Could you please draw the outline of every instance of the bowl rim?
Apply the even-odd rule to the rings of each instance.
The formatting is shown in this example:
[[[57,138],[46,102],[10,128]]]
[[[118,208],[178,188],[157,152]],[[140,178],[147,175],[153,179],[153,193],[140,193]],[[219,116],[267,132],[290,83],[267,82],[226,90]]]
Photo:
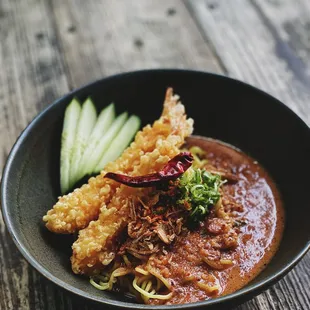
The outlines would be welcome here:
[[[15,232],[14,225],[9,216],[7,200],[8,200],[6,188],[7,189],[9,185],[9,176],[17,152],[24,140],[35,125],[39,122],[42,117],[80,91],[87,88],[106,81],[143,74],[190,74],[203,75],[221,80],[225,80],[253,91],[266,97],[283,108],[300,122],[302,126],[308,129],[310,138],[310,129],[306,123],[292,110],[279,100],[262,90],[245,82],[219,74],[204,71],[181,69],[170,69],[161,68],[157,69],[146,69],[134,71],[124,72],[101,78],[81,86],[60,97],[37,114],[21,133],[14,144],[8,156],[3,172],[1,184],[1,209],[4,221],[11,237],[20,252],[30,265],[36,269],[40,274],[60,287],[83,298],[99,303],[114,307],[121,307],[127,309],[185,309],[200,308],[215,305],[232,300],[237,299],[242,296],[248,296],[255,295],[258,291],[262,291],[277,281],[290,271],[302,258],[306,254],[310,248],[310,238],[298,254],[293,257],[290,262],[278,271],[265,279],[255,284],[249,284],[237,291],[228,295],[209,300],[192,303],[176,305],[147,305],[107,299],[95,296],[73,286],[58,278],[44,268],[23,245],[19,237]]]

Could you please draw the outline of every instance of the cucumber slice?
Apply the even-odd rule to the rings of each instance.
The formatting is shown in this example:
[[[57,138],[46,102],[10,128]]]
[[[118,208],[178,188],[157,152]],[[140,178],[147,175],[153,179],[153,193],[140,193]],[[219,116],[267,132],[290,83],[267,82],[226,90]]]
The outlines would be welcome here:
[[[70,186],[69,176],[70,172],[70,161],[74,144],[76,129],[78,122],[80,116],[81,108],[80,104],[77,99],[74,98],[71,102],[67,107],[65,111],[63,126],[61,141],[60,167],[60,179],[61,193],[64,194],[69,190]]]
[[[135,135],[139,128],[141,123],[140,118],[134,115],[132,115],[127,121],[123,127],[113,141],[107,150],[103,155],[99,163],[96,167],[94,171],[94,172],[98,172],[102,170],[105,166],[108,163],[114,160],[120,156],[124,150],[129,144]]]
[[[92,155],[96,150],[97,146],[100,142],[103,136],[112,124],[115,118],[115,108],[113,103],[108,106],[102,110],[94,127],[91,133],[90,137],[83,155],[80,161],[79,165],[79,169],[78,180],[85,176],[87,172],[86,170],[88,162]]]
[[[87,98],[85,102],[83,103],[80,116],[77,127],[73,150],[72,153],[70,167],[70,179],[69,183],[71,188],[78,180],[79,170],[79,163],[82,157],[86,147],[90,135],[93,129],[97,119],[97,114],[96,109],[91,99]]]
[[[96,167],[99,163],[103,155],[110,145],[113,140],[115,139],[122,127],[125,123],[127,119],[128,115],[127,112],[124,112],[116,118],[116,119],[112,124],[112,125],[105,134],[104,134],[92,155],[88,160],[85,170],[86,174],[90,174],[94,172]]]

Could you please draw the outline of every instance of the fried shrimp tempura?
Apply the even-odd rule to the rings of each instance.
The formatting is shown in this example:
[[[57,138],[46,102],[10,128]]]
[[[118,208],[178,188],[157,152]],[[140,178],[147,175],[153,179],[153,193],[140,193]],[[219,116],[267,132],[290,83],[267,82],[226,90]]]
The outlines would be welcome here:
[[[109,204],[103,204],[98,220],[90,223],[88,227],[80,231],[78,239],[73,245],[73,255],[71,258],[72,268],[75,273],[86,274],[90,275],[97,273],[112,261],[115,256],[115,252],[117,248],[117,239],[122,231],[127,226],[129,214],[129,203],[138,203],[137,198],[147,195],[149,189],[143,189],[131,188],[124,185],[119,186]],[[131,174],[133,176],[143,175],[160,170],[166,163],[180,152],[179,148],[183,145],[185,138],[191,134],[193,129],[193,121],[186,118],[184,107],[179,101],[177,97],[172,95],[172,89],[168,89],[164,105],[164,110],[161,118],[154,123],[153,127],[146,126],[142,132],[138,133],[137,138],[144,133],[149,132],[143,142],[149,144],[142,149],[136,148],[137,153],[141,156],[138,161]]]
[[[157,162],[166,163],[175,153],[171,146],[181,145],[184,141],[184,138],[190,134],[192,130],[192,120],[186,120],[183,104],[177,103],[177,97],[173,95],[172,89],[168,89],[166,95],[162,116],[152,126],[148,125],[138,132],[135,139],[117,160],[106,165],[105,170],[100,173],[97,177],[90,178],[87,184],[67,195],[60,197],[58,201],[54,206],[43,218],[48,229],[56,233],[74,233],[87,226],[89,222],[98,218],[101,206],[108,205],[119,184],[112,180],[103,178],[107,171],[131,175],[140,174],[145,174],[150,171],[149,160],[148,153],[155,152]],[[158,144],[162,144],[165,151],[159,159],[159,153],[155,150]],[[134,170],[136,169],[139,164],[139,170]],[[155,164],[154,169],[157,169]]]
[[[73,273],[80,274],[92,275],[98,273],[114,259],[119,243],[118,236],[122,233],[123,229],[127,226],[129,213],[129,204],[132,203],[134,204],[138,202],[137,197],[147,190],[145,189],[131,188],[121,185],[117,190],[109,205],[105,205],[101,208],[101,212],[97,221],[90,222],[89,226],[79,232],[79,237],[72,247],[73,253],[71,260]]]

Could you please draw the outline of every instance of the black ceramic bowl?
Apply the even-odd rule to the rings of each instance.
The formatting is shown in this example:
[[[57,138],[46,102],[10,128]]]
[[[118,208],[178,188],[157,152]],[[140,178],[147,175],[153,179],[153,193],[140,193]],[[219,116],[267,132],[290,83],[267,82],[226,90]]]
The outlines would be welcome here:
[[[262,91],[238,81],[217,75],[200,72],[176,70],[149,70],[122,74],[100,80],[76,90],[56,101],[35,118],[19,137],[10,154],[4,172],[2,182],[2,212],[8,229],[18,248],[31,265],[46,277],[58,285],[72,292],[103,304],[121,308],[146,309],[170,309],[216,308],[228,304],[232,306],[253,297],[282,277],[299,261],[309,248],[310,235],[308,222],[310,217],[309,198],[310,150],[310,130],[300,118],[280,102]],[[131,303],[120,294],[99,291],[91,286],[87,280],[72,273],[69,260],[71,249],[72,237],[52,234],[43,225],[42,216],[52,207],[60,193],[59,182],[59,164],[60,142],[64,110],[74,96],[82,100],[91,95],[99,110],[113,101],[119,111],[127,110],[140,116],[144,124],[151,123],[160,115],[165,91],[168,86],[172,86],[176,93],[180,95],[189,116],[195,119],[195,134],[216,138],[236,146],[258,160],[270,173],[276,182],[284,200],[286,215],[286,225],[284,235],[278,252],[266,269],[246,287],[228,296],[192,304],[173,306],[150,306]]]

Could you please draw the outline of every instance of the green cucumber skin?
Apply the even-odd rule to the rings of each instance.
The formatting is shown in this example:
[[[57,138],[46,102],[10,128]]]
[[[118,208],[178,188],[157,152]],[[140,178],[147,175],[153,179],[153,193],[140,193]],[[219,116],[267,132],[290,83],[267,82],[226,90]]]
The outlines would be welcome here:
[[[70,161],[74,144],[76,129],[80,115],[81,111],[81,106],[77,99],[74,98],[67,107],[65,111],[63,126],[61,141],[60,169],[60,181],[61,193],[64,194],[69,191],[70,185]]]
[[[116,118],[112,125],[106,133],[101,139],[95,150],[92,155],[88,160],[85,170],[85,174],[92,174],[95,170],[95,169],[99,162],[111,143],[116,137],[124,124],[125,124],[128,116],[127,112],[124,112]]]
[[[99,163],[95,168],[94,172],[100,172],[106,165],[108,163],[118,158],[129,144],[134,137],[139,128],[140,128],[141,122],[140,118],[132,114],[123,127],[110,145],[106,152],[103,155]]]
[[[111,126],[115,118],[115,107],[113,103],[102,110],[98,117],[98,119],[91,134],[83,156],[80,161],[79,165],[79,169],[78,180],[85,176],[87,172],[87,164],[89,159],[96,150],[97,145],[99,144],[100,140],[108,130]]]
[[[87,98],[83,104],[82,107],[77,127],[73,150],[72,153],[70,167],[70,175],[69,182],[70,188],[78,181],[78,177],[79,163],[82,157],[84,152],[90,135],[92,131],[97,120],[97,112],[95,107],[91,99]]]

